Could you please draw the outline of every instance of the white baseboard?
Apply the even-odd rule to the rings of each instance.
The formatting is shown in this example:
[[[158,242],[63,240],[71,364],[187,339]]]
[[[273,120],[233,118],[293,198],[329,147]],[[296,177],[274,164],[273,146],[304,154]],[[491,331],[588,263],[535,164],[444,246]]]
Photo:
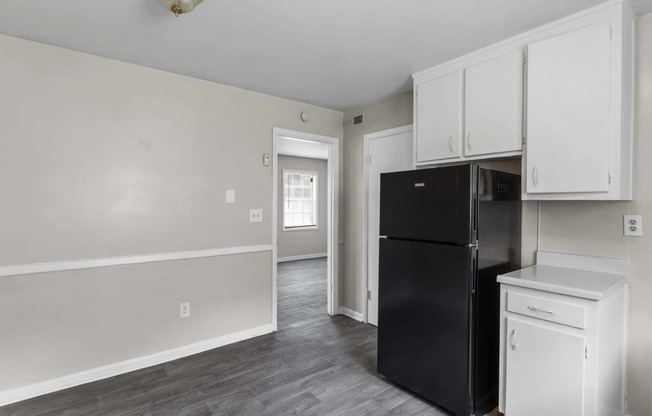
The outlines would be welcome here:
[[[53,392],[88,383],[171,361],[258,336],[273,332],[273,326],[271,324],[199,342],[169,350],[100,367],[76,373],[50,380],[26,386],[0,392],[0,406],[6,405]]]
[[[355,320],[362,322],[363,320],[363,314],[357,312],[345,307],[339,307],[339,314],[347,316]]]
[[[327,257],[327,253],[318,253],[316,254],[309,254],[305,255],[291,256],[279,258],[278,257],[277,262],[283,262],[301,260],[311,259],[316,258]]]

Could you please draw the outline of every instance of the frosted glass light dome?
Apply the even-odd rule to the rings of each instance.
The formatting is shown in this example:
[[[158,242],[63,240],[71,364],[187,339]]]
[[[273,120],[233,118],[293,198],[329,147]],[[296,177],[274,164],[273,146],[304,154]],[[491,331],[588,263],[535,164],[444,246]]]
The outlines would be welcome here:
[[[192,11],[199,4],[204,0],[159,0],[162,5],[169,10],[170,10],[177,16],[184,13],[188,13]]]

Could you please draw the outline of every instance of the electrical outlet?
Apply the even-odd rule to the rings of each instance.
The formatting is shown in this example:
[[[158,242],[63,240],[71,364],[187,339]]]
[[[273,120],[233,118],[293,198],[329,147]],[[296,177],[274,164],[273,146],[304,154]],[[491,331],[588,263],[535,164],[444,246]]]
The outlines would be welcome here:
[[[180,304],[180,316],[181,318],[185,318],[190,316],[190,304],[189,302],[185,302]]]
[[[261,222],[263,221],[262,216],[262,209],[250,209],[250,222]]]
[[[632,236],[641,237],[643,236],[643,232],[642,215],[624,215],[623,227],[624,227],[623,231],[625,236]]]

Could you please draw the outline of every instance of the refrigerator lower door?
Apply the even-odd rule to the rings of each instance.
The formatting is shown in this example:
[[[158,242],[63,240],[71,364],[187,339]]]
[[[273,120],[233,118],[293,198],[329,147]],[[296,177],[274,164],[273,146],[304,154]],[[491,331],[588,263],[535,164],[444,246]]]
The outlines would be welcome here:
[[[469,247],[386,239],[380,239],[378,354],[378,372],[390,379],[439,405],[460,415],[469,415],[473,413],[473,384],[471,378],[472,312],[471,314],[475,248]]]

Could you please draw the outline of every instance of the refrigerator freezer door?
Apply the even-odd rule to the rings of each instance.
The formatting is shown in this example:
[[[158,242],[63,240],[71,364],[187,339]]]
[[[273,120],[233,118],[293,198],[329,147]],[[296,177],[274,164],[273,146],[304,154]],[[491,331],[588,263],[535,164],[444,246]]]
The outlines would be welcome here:
[[[473,411],[471,374],[471,308],[475,248],[449,245],[386,239],[380,239],[378,362],[378,372],[441,406],[461,415],[469,415]]]
[[[381,174],[380,221],[380,235],[395,238],[424,241],[463,244],[475,243],[473,213],[477,166],[471,165],[458,166]]]

